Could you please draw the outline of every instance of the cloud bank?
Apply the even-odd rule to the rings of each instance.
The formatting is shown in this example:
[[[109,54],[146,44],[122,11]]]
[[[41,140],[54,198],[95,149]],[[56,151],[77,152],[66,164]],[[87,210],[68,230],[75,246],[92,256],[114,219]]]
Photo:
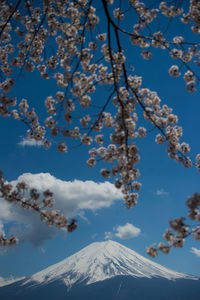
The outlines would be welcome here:
[[[38,147],[43,145],[43,142],[41,141],[37,141],[33,139],[23,138],[22,138],[20,142],[19,141],[18,145],[23,147],[27,146],[32,147]]]
[[[124,239],[122,240],[134,238],[138,236],[141,232],[141,229],[140,229],[136,227],[133,224],[129,223],[124,224],[126,225],[120,226],[120,225],[116,227],[113,228],[113,232],[105,232],[105,237],[103,237],[107,240],[108,239],[112,239],[113,237],[114,236],[120,239]]]
[[[4,226],[2,222],[0,220],[0,235],[4,235],[5,234],[4,230]]]
[[[80,181],[82,180],[66,181],[60,180],[48,173],[35,174],[27,173],[18,177],[17,181],[13,181],[10,183],[15,184],[18,182],[25,181],[31,188],[35,188],[40,192],[49,189],[54,193],[54,197],[56,201],[54,208],[60,210],[62,214],[63,214],[70,218],[78,216],[78,215],[83,216],[85,211],[89,210],[94,212],[100,209],[109,207],[117,200],[123,199],[120,191],[115,188],[114,185],[108,182],[98,183],[91,181]],[[40,221],[37,213],[31,211],[23,210],[15,205],[5,202],[5,200],[1,199],[0,204],[0,231],[3,231],[3,223],[13,222],[13,225],[10,231],[10,234],[16,234],[22,240],[29,240],[33,245],[37,246],[41,245],[45,241],[53,238],[58,231],[57,229],[48,227]]]
[[[156,195],[159,196],[164,196],[170,194],[168,192],[163,189],[159,189],[156,191]]]
[[[196,247],[192,247],[191,249],[192,250],[190,251],[198,257],[200,257],[200,249],[194,248]]]
[[[133,225],[129,223],[127,223],[123,226],[118,226],[116,229],[116,231],[115,236],[121,239],[128,239],[136,237],[140,234],[141,230]]]

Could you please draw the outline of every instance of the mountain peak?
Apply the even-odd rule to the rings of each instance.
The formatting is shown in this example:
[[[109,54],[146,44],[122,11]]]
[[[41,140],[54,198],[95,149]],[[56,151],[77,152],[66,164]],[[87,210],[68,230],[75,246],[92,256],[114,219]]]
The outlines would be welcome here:
[[[42,271],[35,274],[23,283],[35,282],[35,284],[46,283],[57,280],[63,280],[68,287],[71,287],[73,284],[83,282],[86,284],[90,284],[117,276],[131,276],[137,278],[147,278],[158,277],[172,280],[180,278],[191,279],[196,279],[194,277],[168,269],[140,255],[134,251],[112,240],[109,240],[101,242],[95,242],[84,248],[75,254],[54,265],[47,268]]]

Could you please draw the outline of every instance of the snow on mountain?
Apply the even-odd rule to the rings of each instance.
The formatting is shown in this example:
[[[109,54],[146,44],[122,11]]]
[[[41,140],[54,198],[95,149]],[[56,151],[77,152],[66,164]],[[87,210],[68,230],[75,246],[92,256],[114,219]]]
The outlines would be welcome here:
[[[0,287],[1,287],[12,284],[13,283],[23,280],[25,277],[15,278],[14,277],[6,278],[0,277]]]
[[[49,267],[35,274],[23,283],[23,285],[28,283],[41,284],[41,283],[45,284],[51,281],[59,280],[63,280],[69,289],[73,284],[83,282],[88,285],[100,281],[111,278],[118,275],[131,276],[138,278],[151,278],[156,277],[165,278],[169,280],[182,279],[196,279],[195,277],[173,271],[147,259],[130,249],[114,241],[107,241],[103,242],[95,242],[73,255],[56,264]]]

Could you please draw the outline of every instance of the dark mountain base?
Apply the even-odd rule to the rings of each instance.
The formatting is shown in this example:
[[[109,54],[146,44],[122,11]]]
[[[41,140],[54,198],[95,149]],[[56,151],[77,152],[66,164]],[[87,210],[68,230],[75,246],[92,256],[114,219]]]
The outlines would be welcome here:
[[[135,278],[128,276],[117,276],[117,277],[107,280],[89,285],[79,285],[81,284],[74,285],[68,292],[66,285],[64,285],[62,281],[58,281],[45,285],[32,286],[30,285],[20,286],[20,283],[11,284],[11,285],[0,288],[0,299],[5,300],[45,300],[43,299],[53,300],[103,300],[167,300],[171,299],[176,300],[200,300],[200,280],[191,280],[181,279],[174,281],[156,278],[151,279],[141,278]]]

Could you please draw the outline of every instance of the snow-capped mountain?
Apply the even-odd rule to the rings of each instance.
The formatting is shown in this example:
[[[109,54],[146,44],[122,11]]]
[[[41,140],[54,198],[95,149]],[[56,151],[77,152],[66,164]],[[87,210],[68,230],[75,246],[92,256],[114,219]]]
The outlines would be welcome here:
[[[107,241],[93,243],[75,254],[35,274],[30,277],[15,281],[9,284],[0,280],[0,299],[9,300],[41,300],[45,299],[52,300],[80,300],[84,299],[91,300],[123,300],[137,299],[144,300],[163,300],[167,299],[180,300],[186,300],[190,299],[195,300],[199,300],[200,290],[200,280],[196,277],[177,272],[164,267],[150,260],[145,258],[134,251],[114,241]]]
[[[47,268],[42,271],[35,274],[23,284],[33,281],[37,283],[45,283],[63,278],[62,279],[68,287],[72,286],[75,283],[84,281],[85,284],[89,284],[111,278],[118,275],[125,276],[132,276],[138,278],[145,278],[160,277],[172,280],[180,278],[190,279],[194,279],[194,277],[181,273],[175,272],[145,258],[134,251],[114,241],[107,241],[103,242],[96,242],[86,247],[77,253],[65,259],[58,263]]]

